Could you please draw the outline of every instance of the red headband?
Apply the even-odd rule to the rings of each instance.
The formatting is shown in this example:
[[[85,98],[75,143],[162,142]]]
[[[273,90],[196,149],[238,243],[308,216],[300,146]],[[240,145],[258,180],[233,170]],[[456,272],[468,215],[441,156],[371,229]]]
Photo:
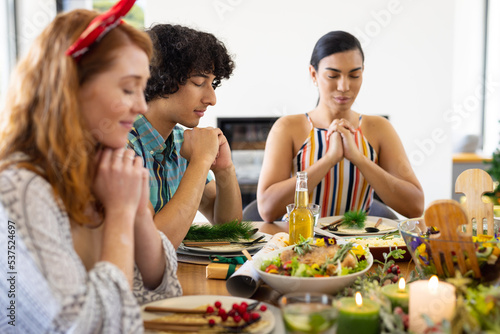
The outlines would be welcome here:
[[[106,12],[101,14],[92,20],[88,26],[74,43],[67,49],[65,53],[68,56],[72,56],[77,62],[82,55],[88,51],[90,46],[95,42],[97,42],[108,32],[122,22],[121,18],[127,14],[134,4],[136,0],[120,0]]]

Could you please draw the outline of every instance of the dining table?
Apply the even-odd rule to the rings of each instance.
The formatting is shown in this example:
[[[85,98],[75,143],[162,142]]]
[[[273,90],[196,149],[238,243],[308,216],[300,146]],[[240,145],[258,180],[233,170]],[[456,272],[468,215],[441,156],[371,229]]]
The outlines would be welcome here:
[[[212,295],[231,296],[226,287],[226,280],[222,279],[208,279],[206,276],[206,270],[207,264],[199,264],[180,262],[179,261],[177,275],[183,290],[183,295]],[[255,294],[250,298],[276,306],[279,298],[281,294],[264,283],[259,286]],[[256,221],[251,223],[262,233],[273,235],[280,232],[284,232],[288,233],[288,222],[284,221],[268,222],[260,222]],[[401,272],[402,277],[408,278],[411,271],[415,269],[415,264],[411,261],[398,262]],[[369,271],[374,271],[377,265],[375,263]]]

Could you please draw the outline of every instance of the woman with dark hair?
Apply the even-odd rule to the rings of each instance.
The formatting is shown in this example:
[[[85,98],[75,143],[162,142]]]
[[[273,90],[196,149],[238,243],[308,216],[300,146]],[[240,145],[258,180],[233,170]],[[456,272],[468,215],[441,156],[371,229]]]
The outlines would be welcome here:
[[[148,81],[145,92],[148,109],[147,115],[139,115],[129,136],[129,146],[135,150],[136,154],[142,157],[150,173],[150,206],[157,227],[166,234],[176,248],[181,243],[188,231],[198,209],[213,225],[242,219],[242,208],[241,195],[228,143],[220,128],[198,128],[199,121],[204,115],[208,107],[216,104],[215,89],[220,85],[221,80],[229,78],[235,66],[223,43],[210,34],[179,25],[159,24],[146,31],[153,42],[154,53],[150,67],[151,77]],[[210,169],[215,174],[215,181],[209,173]]]
[[[389,206],[406,217],[418,217],[423,213],[424,197],[422,189],[412,169],[398,135],[387,119],[379,116],[360,115],[351,108],[361,88],[364,66],[364,55],[359,41],[351,34],[341,31],[334,31],[328,33],[319,39],[313,51],[309,67],[310,75],[314,85],[318,87],[319,99],[315,108],[306,114],[284,116],[275,123],[267,139],[262,171],[260,175],[257,194],[259,212],[265,221],[274,221],[286,212],[286,204],[293,203],[295,188],[295,176],[297,171],[306,171],[308,175],[308,186],[311,202],[321,205],[321,217],[340,215],[348,211],[357,210],[369,211],[372,204],[374,191]]]
[[[109,11],[100,15],[92,11],[78,10],[58,15],[36,40],[25,58],[19,62],[8,94],[0,132],[0,201],[5,210],[4,227],[0,231],[1,245],[8,245],[15,255],[11,258],[2,257],[0,261],[3,272],[11,272],[13,281],[0,280],[1,291],[15,290],[11,302],[15,301],[14,319],[3,316],[0,322],[0,333],[139,333],[143,331],[139,303],[180,295],[182,291],[176,276],[177,262],[175,250],[163,233],[157,231],[147,204],[149,199],[148,174],[132,150],[126,150],[127,137],[136,116],[147,111],[143,91],[149,76],[149,62],[152,52],[151,41],[147,35],[120,21],[135,0],[122,0]]]

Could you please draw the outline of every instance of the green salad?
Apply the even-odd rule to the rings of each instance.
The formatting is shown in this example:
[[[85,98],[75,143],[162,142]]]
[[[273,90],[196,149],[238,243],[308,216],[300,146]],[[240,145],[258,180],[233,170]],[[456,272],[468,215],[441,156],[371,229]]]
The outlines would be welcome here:
[[[261,265],[261,270],[271,274],[299,277],[320,277],[343,276],[364,270],[368,267],[367,254],[365,249],[360,246],[356,246],[352,243],[348,243],[341,245],[337,244],[336,239],[324,237],[326,238],[310,239],[304,240],[291,249],[285,250],[275,257],[270,259],[264,260]]]

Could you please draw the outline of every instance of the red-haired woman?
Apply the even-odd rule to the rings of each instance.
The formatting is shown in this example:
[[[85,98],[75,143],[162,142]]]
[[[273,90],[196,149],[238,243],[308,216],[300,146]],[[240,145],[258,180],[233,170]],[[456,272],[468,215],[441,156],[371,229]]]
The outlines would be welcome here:
[[[17,243],[17,268],[9,271],[18,273],[16,284],[16,328],[7,323],[11,319],[4,317],[0,321],[0,331],[19,330],[24,333],[142,333],[139,303],[182,294],[176,275],[177,265],[175,251],[168,239],[156,229],[149,208],[148,172],[132,150],[126,150],[127,137],[136,116],[147,111],[143,91],[149,76],[149,60],[152,53],[151,41],[146,34],[120,22],[121,13],[111,13],[115,23],[109,26],[110,18],[91,11],[78,10],[57,16],[38,38],[25,58],[18,64],[7,99],[7,107],[2,116],[0,159],[0,199],[12,228],[1,228],[0,237],[15,235]],[[3,279],[0,284],[2,292],[9,288],[9,282]],[[121,1],[114,9],[127,3],[131,1]]]

